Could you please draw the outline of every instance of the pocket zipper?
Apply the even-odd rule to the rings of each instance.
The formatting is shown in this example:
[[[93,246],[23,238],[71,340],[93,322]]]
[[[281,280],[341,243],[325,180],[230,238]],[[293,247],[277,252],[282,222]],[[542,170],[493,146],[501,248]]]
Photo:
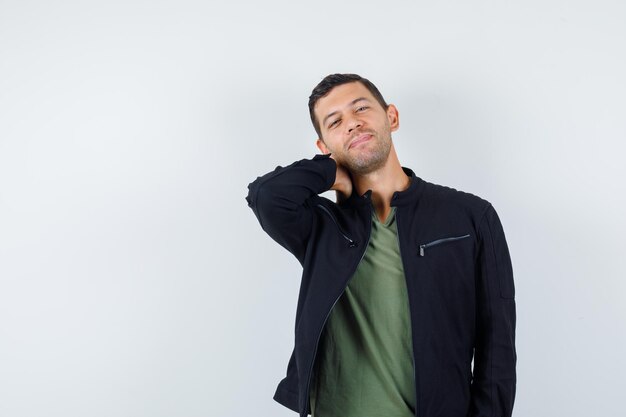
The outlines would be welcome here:
[[[331,219],[337,227],[340,233],[343,237],[345,239],[349,242],[349,247],[356,247],[357,243],[346,234],[341,227],[335,217],[330,211],[329,209],[324,206],[320,204],[316,205],[321,208]]]
[[[424,255],[425,257],[425,249],[434,246],[447,242],[452,241],[459,240],[465,238],[470,237],[470,234],[466,234],[466,235],[454,237],[442,238],[425,244],[421,244],[419,247],[419,255],[423,257]]]

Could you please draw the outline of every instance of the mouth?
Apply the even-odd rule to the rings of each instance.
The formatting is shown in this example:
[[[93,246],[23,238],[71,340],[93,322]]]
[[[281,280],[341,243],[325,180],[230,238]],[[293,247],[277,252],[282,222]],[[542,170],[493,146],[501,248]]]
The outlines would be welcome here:
[[[358,136],[351,141],[349,145],[348,149],[350,149],[363,143],[366,142],[371,139],[372,135],[367,133],[365,133]]]

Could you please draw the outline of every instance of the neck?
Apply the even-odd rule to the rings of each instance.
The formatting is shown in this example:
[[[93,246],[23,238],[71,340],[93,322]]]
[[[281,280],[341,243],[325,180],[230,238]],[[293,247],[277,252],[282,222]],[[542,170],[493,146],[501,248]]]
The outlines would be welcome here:
[[[372,190],[371,199],[377,215],[381,221],[385,221],[391,210],[391,198],[396,191],[403,191],[409,187],[410,179],[404,172],[399,161],[393,145],[392,145],[388,158],[384,166],[373,172],[361,175],[352,174],[352,181],[356,191],[361,195],[368,190]]]

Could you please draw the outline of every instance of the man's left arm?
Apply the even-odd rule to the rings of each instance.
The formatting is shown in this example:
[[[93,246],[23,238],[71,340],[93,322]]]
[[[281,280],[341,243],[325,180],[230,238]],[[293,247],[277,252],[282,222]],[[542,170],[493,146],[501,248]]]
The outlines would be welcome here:
[[[511,417],[516,389],[516,368],[515,329],[516,321],[515,292],[511,260],[502,225],[494,207],[489,204],[480,222],[478,233],[479,239],[477,257],[476,282],[476,340],[474,354],[474,367],[471,391],[471,403],[469,417]]]

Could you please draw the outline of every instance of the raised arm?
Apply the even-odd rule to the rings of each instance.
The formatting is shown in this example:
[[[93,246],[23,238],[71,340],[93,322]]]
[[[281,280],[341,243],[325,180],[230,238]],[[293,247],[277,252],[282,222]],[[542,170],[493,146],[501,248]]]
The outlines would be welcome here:
[[[311,159],[303,159],[295,162],[285,167],[278,166],[275,170],[260,177],[248,185],[249,192],[246,198],[249,206],[253,211],[264,231],[274,240],[293,254],[302,263],[311,231],[313,216],[313,209],[306,203],[310,197],[331,189],[335,182],[337,163],[327,154],[317,154]]]
[[[512,266],[509,252],[501,222],[493,206],[489,205],[484,214],[479,227],[478,266],[476,280],[476,340],[474,354],[474,368],[471,392],[471,404],[470,417],[511,417],[516,388],[516,368],[515,329],[516,320],[515,293]]]

